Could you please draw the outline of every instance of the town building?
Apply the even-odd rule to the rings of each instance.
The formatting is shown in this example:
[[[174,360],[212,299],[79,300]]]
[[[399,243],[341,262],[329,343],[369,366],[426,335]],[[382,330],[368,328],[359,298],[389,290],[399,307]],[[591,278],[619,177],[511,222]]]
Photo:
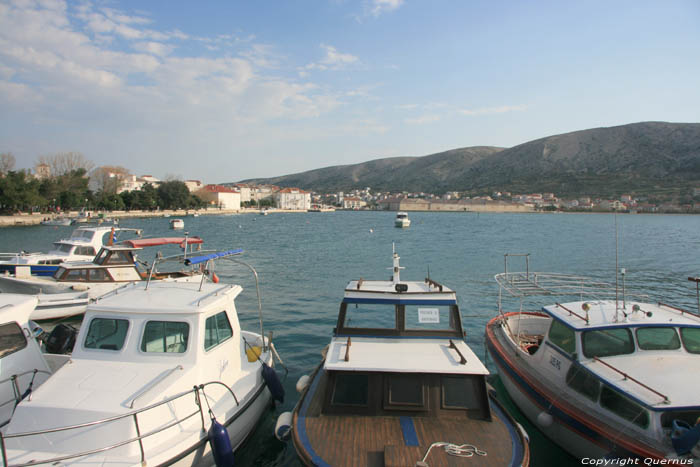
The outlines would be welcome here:
[[[241,199],[240,192],[231,188],[219,185],[210,184],[205,186],[196,193],[201,199],[207,202],[212,206],[216,208],[234,210],[240,210],[241,206]]]
[[[308,210],[311,206],[311,193],[295,188],[284,188],[274,193],[273,197],[277,208],[287,210]]]

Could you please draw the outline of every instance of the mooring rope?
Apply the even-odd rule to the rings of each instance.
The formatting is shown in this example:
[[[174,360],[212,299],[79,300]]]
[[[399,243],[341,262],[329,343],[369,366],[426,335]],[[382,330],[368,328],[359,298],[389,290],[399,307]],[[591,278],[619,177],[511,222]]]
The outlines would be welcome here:
[[[433,447],[444,447],[445,452],[449,455],[466,458],[473,457],[474,455],[483,456],[487,456],[487,452],[480,450],[474,445],[468,444],[457,445],[452,443],[444,442],[436,442],[431,444],[422,460],[415,465],[418,467],[427,467],[426,459],[427,459]]]

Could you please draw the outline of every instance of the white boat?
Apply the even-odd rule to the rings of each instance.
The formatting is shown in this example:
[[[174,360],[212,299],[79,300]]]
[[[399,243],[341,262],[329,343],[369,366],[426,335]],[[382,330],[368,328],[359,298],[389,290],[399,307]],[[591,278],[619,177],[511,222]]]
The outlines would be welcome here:
[[[282,439],[291,430],[294,447],[305,465],[389,465],[394,466],[433,465],[528,466],[529,448],[526,434],[489,393],[486,382],[489,372],[465,341],[455,292],[431,279],[423,281],[401,281],[400,276],[399,256],[393,253],[393,278],[388,281],[352,280],[346,287],[334,333],[319,365],[311,376],[302,376],[296,386],[302,396],[292,413],[280,414],[275,434]]]
[[[259,333],[241,330],[234,300],[242,290],[241,286],[207,283],[166,283],[133,284],[88,306],[70,362],[58,371],[28,399],[19,404],[1,439],[3,463],[7,466],[44,464],[137,466],[154,465],[214,465],[211,445],[216,446],[219,465],[232,465],[233,452],[250,435],[274,396],[279,400],[281,387],[272,368],[274,349],[269,339],[264,339],[262,319]]]
[[[33,330],[29,324],[29,317],[37,303],[37,299],[31,296],[10,294],[0,294],[0,431],[9,422],[18,403],[47,380],[52,373],[41,352],[39,345],[35,339]]]
[[[56,241],[53,245],[53,249],[47,253],[0,253],[0,273],[15,274],[20,269],[20,274],[27,275],[50,276],[54,274],[61,263],[72,261],[91,261],[103,245],[111,244],[117,240],[122,233],[142,234],[140,229],[121,228],[114,226],[99,226],[97,227],[81,227],[74,230],[69,238]]]
[[[41,225],[48,226],[70,226],[72,223],[72,219],[64,217],[56,217],[54,218],[48,218],[40,222]]]
[[[398,212],[395,219],[395,227],[404,228],[409,227],[411,223],[410,219],[408,218],[408,214],[405,212]]]
[[[181,230],[179,229],[184,229],[184,221],[181,219],[171,219],[170,222],[170,228],[172,229]]]
[[[531,272],[528,266],[524,272],[508,272],[506,254],[506,271],[496,276],[499,287],[499,315],[487,324],[486,342],[507,392],[518,407],[544,434],[571,454],[582,459],[643,458],[646,465],[654,463],[697,465],[700,454],[700,397],[697,386],[700,369],[700,317],[670,305],[627,296],[623,290],[578,276]],[[507,312],[506,304],[512,304],[517,311]]]

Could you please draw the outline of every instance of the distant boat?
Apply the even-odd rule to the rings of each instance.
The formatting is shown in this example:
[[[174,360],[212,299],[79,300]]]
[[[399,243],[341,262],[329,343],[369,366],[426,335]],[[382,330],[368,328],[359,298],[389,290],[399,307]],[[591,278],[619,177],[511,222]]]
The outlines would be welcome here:
[[[69,226],[73,223],[72,219],[65,217],[55,217],[57,218],[50,219],[46,219],[42,221],[41,220],[41,225],[48,226]]]
[[[526,432],[505,411],[489,392],[486,381],[489,372],[465,341],[455,292],[431,279],[423,281],[400,281],[399,255],[393,253],[393,277],[389,281],[353,280],[347,284],[331,342],[322,353],[323,359],[311,376],[302,376],[295,386],[302,395],[292,414],[286,411],[278,419],[275,434],[282,439],[291,432],[294,446],[304,465],[356,466],[361,465],[414,466],[421,465],[528,466],[529,448]],[[460,457],[472,457],[465,464]]]
[[[268,210],[266,209],[261,209],[260,211],[260,215],[268,215]]]
[[[170,228],[173,229],[179,230],[184,228],[184,221],[181,219],[174,219],[170,220]]]
[[[405,228],[410,226],[411,222],[406,212],[398,212],[395,219],[395,227],[401,228]]]

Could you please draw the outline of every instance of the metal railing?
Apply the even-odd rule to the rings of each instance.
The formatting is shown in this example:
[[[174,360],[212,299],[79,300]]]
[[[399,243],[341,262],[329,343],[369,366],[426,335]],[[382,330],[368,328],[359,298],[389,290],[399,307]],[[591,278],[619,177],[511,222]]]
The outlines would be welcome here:
[[[200,413],[202,432],[206,432],[204,410],[201,400],[202,395],[206,398],[204,388],[210,385],[222,385],[233,397],[237,407],[240,403],[231,387],[219,381],[211,381],[194,387],[190,390],[179,393],[164,400],[140,409],[115,416],[75,425],[35,431],[10,434],[4,434],[0,432],[0,448],[4,467],[25,467],[43,464],[48,464],[82,457],[118,448],[135,442],[139,443],[141,461],[142,465],[146,465],[146,458],[142,440],[176,426]],[[132,417],[137,436],[114,444],[48,459],[42,459],[16,464],[8,464],[6,440],[11,439],[23,438],[73,430],[105,424]],[[138,415],[184,397],[193,394],[196,407],[194,411],[163,426],[142,434],[138,421]]]

